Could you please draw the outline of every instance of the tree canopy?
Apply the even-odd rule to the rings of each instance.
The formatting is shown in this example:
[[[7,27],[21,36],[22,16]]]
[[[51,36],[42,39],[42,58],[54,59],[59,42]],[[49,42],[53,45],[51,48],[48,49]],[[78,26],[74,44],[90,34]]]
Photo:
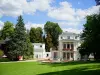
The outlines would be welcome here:
[[[10,36],[14,33],[14,29],[13,25],[14,27],[13,23],[12,23],[8,21],[7,20],[4,24],[3,29],[1,31],[1,35],[2,39],[6,40],[4,39],[8,38],[12,37]]]
[[[30,30],[30,34],[29,32],[31,42],[34,43],[42,43],[42,36],[43,32],[41,27],[33,28],[33,26]]]
[[[49,21],[47,22],[46,23],[44,26],[45,33],[50,35],[52,40],[53,48],[54,46],[56,50],[57,49],[58,43],[58,38],[59,36],[62,32],[62,30],[58,24],[59,23],[54,23]]]
[[[84,55],[87,54],[88,56],[91,52],[92,54],[93,52],[95,59],[100,59],[100,47],[99,49],[100,43],[100,14],[95,14],[93,15],[87,16],[87,21],[85,25],[84,23],[84,28],[83,32],[81,36],[81,38],[83,41],[83,42],[80,47],[80,53]]]
[[[30,50],[28,49],[33,49],[32,48],[30,44],[31,44],[29,39],[26,33],[26,30],[24,26],[24,22],[22,16],[19,16],[17,21],[18,21],[15,27],[15,29],[14,33],[11,38],[10,41],[9,40],[7,44],[8,48],[8,53],[11,58],[12,59],[16,59],[17,61],[19,56],[23,56],[29,53],[26,53]],[[31,48],[30,48],[30,47],[31,47]]]

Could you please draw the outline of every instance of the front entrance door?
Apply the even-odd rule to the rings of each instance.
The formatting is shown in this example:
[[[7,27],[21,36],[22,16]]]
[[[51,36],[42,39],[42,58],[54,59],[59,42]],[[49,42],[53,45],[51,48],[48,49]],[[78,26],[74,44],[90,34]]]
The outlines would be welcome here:
[[[58,52],[54,52],[54,60],[57,60],[58,58]]]
[[[63,60],[66,60],[66,52],[63,52]]]

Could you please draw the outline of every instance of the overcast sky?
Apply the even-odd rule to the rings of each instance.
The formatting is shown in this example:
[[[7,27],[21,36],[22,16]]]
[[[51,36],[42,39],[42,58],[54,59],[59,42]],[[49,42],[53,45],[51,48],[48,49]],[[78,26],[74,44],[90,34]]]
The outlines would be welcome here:
[[[86,16],[97,12],[99,6],[94,6],[96,5],[95,0],[0,0],[0,28],[4,27],[3,26],[3,23],[6,21],[10,21],[15,24],[16,24],[17,17],[20,15],[22,15],[25,23],[26,28],[29,29],[32,27],[38,27],[38,26],[43,28],[45,23],[48,21],[57,22],[64,31],[67,31],[79,33],[81,30],[82,32],[83,24],[86,22],[85,19]]]

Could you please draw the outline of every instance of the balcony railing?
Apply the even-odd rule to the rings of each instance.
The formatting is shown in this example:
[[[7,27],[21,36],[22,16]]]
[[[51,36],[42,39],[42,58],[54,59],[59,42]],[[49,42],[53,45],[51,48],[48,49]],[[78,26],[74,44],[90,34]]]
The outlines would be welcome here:
[[[73,49],[67,48],[63,48],[64,51],[73,51],[75,49],[71,48]]]

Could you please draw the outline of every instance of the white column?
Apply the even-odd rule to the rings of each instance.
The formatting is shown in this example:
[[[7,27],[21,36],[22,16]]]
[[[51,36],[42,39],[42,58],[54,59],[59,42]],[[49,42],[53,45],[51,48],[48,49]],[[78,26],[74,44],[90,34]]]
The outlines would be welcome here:
[[[71,44],[70,42],[69,45],[70,48],[68,49],[71,49]]]
[[[71,59],[71,51],[70,53],[70,61]]]

